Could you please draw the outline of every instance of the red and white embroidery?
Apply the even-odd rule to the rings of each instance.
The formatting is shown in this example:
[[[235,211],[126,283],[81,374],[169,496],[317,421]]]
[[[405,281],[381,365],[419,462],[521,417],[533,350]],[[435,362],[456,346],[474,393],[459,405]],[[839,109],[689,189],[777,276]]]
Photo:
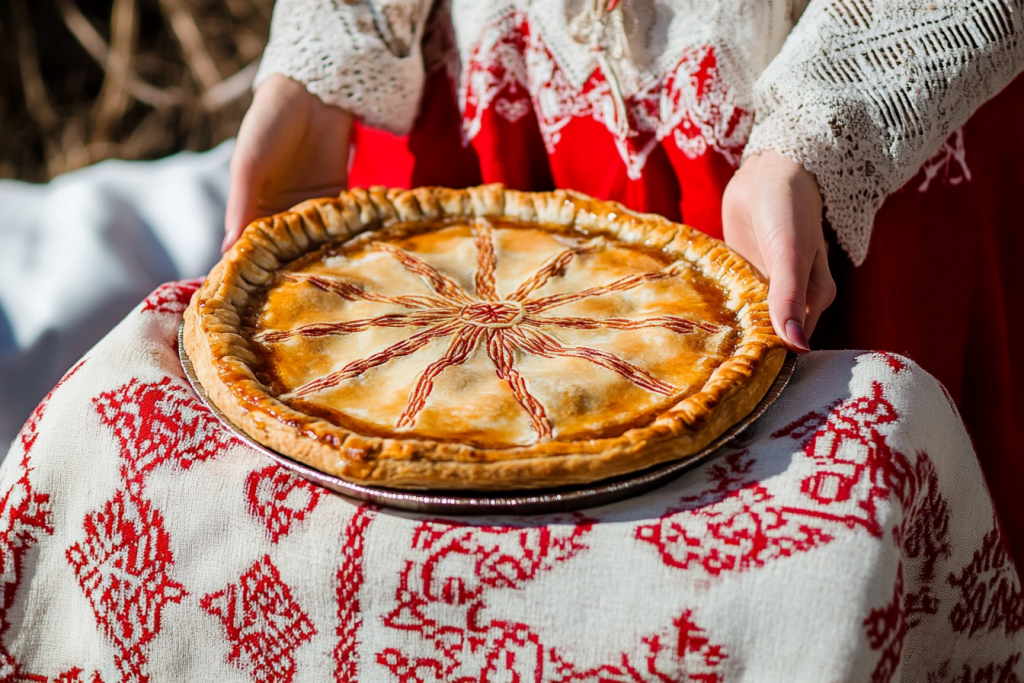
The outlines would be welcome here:
[[[74,667],[60,674],[53,679],[53,683],[104,683],[98,671],[94,671],[90,677],[82,668]],[[45,677],[40,680],[47,681]]]
[[[896,487],[904,510],[903,522],[894,532],[894,538],[901,548],[905,564],[913,569],[916,588],[904,596],[904,609],[908,627],[912,628],[920,623],[923,615],[934,615],[938,613],[940,598],[933,583],[940,579],[936,569],[953,554],[949,537],[950,517],[949,504],[941,493],[937,474],[930,457],[925,453],[919,453],[912,472],[902,456],[893,459],[894,479],[900,482]]]
[[[884,397],[881,383],[874,382],[869,396],[850,399],[827,411],[812,411],[772,435],[776,438],[791,437],[801,440],[803,464],[798,461],[792,468],[809,470],[800,483],[801,500],[778,502],[769,488],[749,475],[754,461],[746,451],[735,452],[708,470],[714,485],[699,496],[684,498],[682,507],[669,510],[658,522],[637,527],[636,538],[656,546],[665,564],[685,569],[695,565],[712,575],[764,566],[766,562],[815,548],[832,541],[841,530],[861,528],[880,538],[883,532],[879,519],[879,505],[891,495],[890,463],[900,455],[890,448],[881,427],[898,419],[893,405]]]
[[[181,314],[185,310],[195,291],[202,285],[203,278],[169,282],[161,285],[144,300],[142,307],[142,312],[150,312],[172,314]]]
[[[323,490],[292,474],[274,463],[263,468],[252,471],[247,477],[245,483],[245,492],[249,513],[263,522],[272,543],[276,543],[290,532],[293,524],[304,521],[307,515],[315,509]]]
[[[316,635],[316,629],[306,614],[294,599],[289,588],[282,580],[270,557],[266,555],[254,564],[233,583],[220,591],[203,596],[200,602],[202,609],[221,620],[232,645],[228,660],[258,682],[290,683],[294,678],[296,667],[293,655],[296,649]]]
[[[51,519],[50,496],[36,491],[30,479],[29,457],[26,452],[17,464],[22,473],[17,482],[0,497],[0,681],[17,672],[17,663],[3,645],[2,638],[10,628],[9,610],[13,607],[24,572],[24,560],[26,553],[40,541],[44,535],[51,535],[54,531]]]
[[[721,683],[725,680],[721,665],[728,656],[723,645],[712,643],[703,629],[694,622],[691,610],[686,610],[677,618],[673,620],[672,626],[642,639],[638,654],[631,655],[625,652],[615,661],[593,669],[581,670],[561,659],[552,650],[552,657],[557,673],[551,680],[555,683],[688,683]]]
[[[0,681],[18,672],[18,664],[3,644],[3,638],[11,626],[8,615],[15,602],[24,572],[23,564],[26,553],[41,541],[44,535],[53,535],[50,495],[36,491],[31,480],[30,455],[38,437],[39,424],[54,393],[84,365],[84,359],[69,370],[32,412],[29,418],[20,431],[16,440],[21,442],[22,454],[16,463],[21,475],[10,489],[0,494]]]
[[[959,668],[953,665],[950,659],[941,663],[935,670],[928,672],[926,679],[927,683],[1021,683],[1021,679],[1017,676],[1016,671],[1022,656],[1019,652],[1011,655],[1000,661],[976,665],[965,663],[961,664]]]
[[[359,594],[364,582],[363,559],[366,534],[370,523],[376,514],[372,507],[359,507],[346,526],[343,537],[342,563],[336,575],[337,625],[336,631],[337,641],[334,651],[335,665],[335,682],[340,683],[359,683],[359,659],[358,655],[359,633],[362,626],[362,609]]]
[[[414,534],[410,556],[401,572],[395,607],[384,618],[385,627],[418,635],[415,648],[405,651],[389,647],[377,653],[377,663],[387,668],[398,681],[422,683],[461,680],[508,680],[540,681],[548,653],[529,624],[496,619],[486,620],[487,593],[493,590],[520,588],[541,573],[550,571],[586,549],[585,539],[592,525],[586,520],[567,527],[476,527],[444,522],[423,522]]]
[[[183,586],[172,580],[168,575],[173,559],[162,516],[148,501],[119,490],[101,509],[87,515],[84,522],[85,539],[68,548],[66,555],[81,588],[92,607],[97,624],[115,646],[114,661],[124,681],[146,681],[149,644],[161,629],[161,613],[166,604],[179,602],[187,594]]]
[[[160,381],[144,383],[135,379],[113,391],[103,393],[93,401],[102,423],[112,429],[121,446],[121,456],[129,471],[124,475],[130,482],[136,475],[140,477],[163,463],[173,461],[186,470],[194,463],[214,457],[233,442],[233,438],[187,388],[172,378],[166,377]]]
[[[981,545],[973,554],[971,562],[959,572],[951,573],[946,581],[960,594],[960,599],[949,614],[950,623],[954,631],[972,636],[978,632],[1002,630],[1007,636],[1012,636],[1024,629],[1024,596],[998,522],[994,522],[992,530],[984,536]]]
[[[873,609],[863,623],[869,646],[874,650],[881,651],[880,658],[871,674],[871,683],[889,683],[899,667],[907,628],[903,598],[903,568],[902,563],[897,570],[896,580],[894,584],[892,597],[886,605],[880,608]]]
[[[525,12],[511,11],[485,26],[464,70],[459,90],[465,136],[471,141],[481,130],[484,113],[490,109],[513,123],[534,109],[548,152],[553,154],[561,139],[561,132],[575,118],[593,118],[611,132],[630,179],[639,179],[650,152],[665,138],[670,136],[683,153],[693,160],[712,148],[736,166],[753,124],[752,112],[738,104],[733,93],[720,74],[714,49],[708,45],[695,46],[684,51],[675,67],[662,74],[640,77],[629,93],[623,96],[629,128],[619,126],[614,95],[600,68],[595,69],[581,87],[573,84]]]

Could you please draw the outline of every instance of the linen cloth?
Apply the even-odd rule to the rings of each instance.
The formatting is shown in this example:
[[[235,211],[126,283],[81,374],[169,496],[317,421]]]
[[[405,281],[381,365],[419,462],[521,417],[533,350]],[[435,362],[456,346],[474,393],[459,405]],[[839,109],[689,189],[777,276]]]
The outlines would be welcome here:
[[[194,680],[443,682],[464,681],[609,682],[839,681],[1018,682],[1024,674],[1024,600],[968,436],[941,385],[907,359],[885,353],[819,352],[802,357],[788,389],[745,436],[713,461],[642,497],[595,509],[551,516],[476,518],[413,515],[354,504],[294,477],[232,437],[193,395],[178,364],[176,334],[182,311],[198,283],[176,282],[160,287],[73,368],[30,417],[0,471],[0,680],[83,682]]]
[[[0,453],[4,452],[32,410],[64,373],[90,348],[161,282],[204,275],[218,260],[233,141],[229,141],[202,155],[186,152],[153,162],[108,161],[63,175],[44,185],[0,179]]]

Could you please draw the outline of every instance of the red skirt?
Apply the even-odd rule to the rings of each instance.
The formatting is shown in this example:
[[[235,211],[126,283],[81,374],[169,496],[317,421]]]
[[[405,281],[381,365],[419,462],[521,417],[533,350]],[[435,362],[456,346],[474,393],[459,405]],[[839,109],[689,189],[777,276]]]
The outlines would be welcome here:
[[[1024,381],[1024,226],[1017,200],[1024,190],[1024,80],[1022,76],[978,111],[902,189],[890,196],[877,216],[868,259],[857,269],[834,243],[829,260],[840,293],[811,340],[814,348],[855,348],[889,350],[910,357],[943,382],[967,424],[1018,567],[1024,565]],[[480,131],[465,145],[460,116],[446,73],[439,71],[429,80],[418,120],[409,136],[396,136],[357,125],[350,180],[351,186],[413,187],[423,185],[462,187],[497,181],[516,189],[541,191],[561,187],[620,202],[636,210],[661,214],[721,238],[721,199],[738,155],[709,148],[701,154],[677,146],[678,136],[668,136],[649,149],[640,178],[632,178],[608,130],[592,118],[574,118],[561,131],[557,148],[548,151],[531,108],[513,122],[491,110],[482,113]]]

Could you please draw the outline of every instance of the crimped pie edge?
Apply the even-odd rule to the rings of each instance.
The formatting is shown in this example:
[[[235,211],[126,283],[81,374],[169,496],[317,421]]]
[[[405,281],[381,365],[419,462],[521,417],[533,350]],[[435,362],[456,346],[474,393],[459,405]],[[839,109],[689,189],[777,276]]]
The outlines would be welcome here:
[[[635,213],[614,202],[597,200],[573,191],[529,193],[488,185],[462,190],[428,187],[411,190],[353,189],[333,198],[308,200],[283,213],[253,221],[196,292],[185,314],[185,344],[202,385],[222,412],[260,443],[325,472],[359,484],[400,488],[485,489],[523,489],[592,482],[696,453],[749,413],[765,394],[782,366],[786,351],[768,317],[767,287],[748,263],[717,240],[656,215]],[[737,316],[741,332],[733,355],[715,369],[703,388],[663,413],[650,424],[629,430],[616,437],[571,442],[550,441],[519,448],[489,449],[454,443],[363,436],[294,410],[270,395],[249,366],[257,360],[239,331],[240,313],[251,293],[271,279],[275,270],[320,244],[401,222],[452,217],[503,217],[609,234],[624,242],[658,248],[692,263],[707,277],[719,283],[727,294],[726,304]]]

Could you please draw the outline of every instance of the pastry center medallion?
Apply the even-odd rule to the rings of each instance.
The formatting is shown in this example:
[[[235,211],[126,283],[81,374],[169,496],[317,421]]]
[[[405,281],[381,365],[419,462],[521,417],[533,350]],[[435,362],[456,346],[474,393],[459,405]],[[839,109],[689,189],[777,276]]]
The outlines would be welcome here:
[[[467,323],[481,327],[493,329],[505,329],[513,327],[523,321],[524,309],[520,302],[511,301],[477,303],[466,306],[459,312],[459,318]]]

